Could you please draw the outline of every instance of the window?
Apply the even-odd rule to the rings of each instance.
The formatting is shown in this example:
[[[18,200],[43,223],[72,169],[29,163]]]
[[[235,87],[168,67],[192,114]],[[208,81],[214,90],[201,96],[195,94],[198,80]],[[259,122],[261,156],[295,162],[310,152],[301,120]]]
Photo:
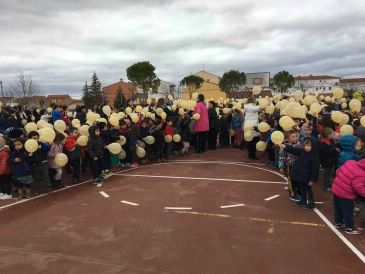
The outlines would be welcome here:
[[[330,90],[332,90],[332,87],[327,88]]]
[[[318,91],[318,87],[316,87],[316,91]]]

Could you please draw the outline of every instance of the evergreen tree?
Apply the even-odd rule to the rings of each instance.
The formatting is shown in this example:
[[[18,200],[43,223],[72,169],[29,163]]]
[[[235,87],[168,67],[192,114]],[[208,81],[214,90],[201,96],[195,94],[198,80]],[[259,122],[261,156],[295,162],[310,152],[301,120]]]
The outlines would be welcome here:
[[[98,78],[95,72],[94,72],[92,76],[91,84],[89,88],[90,97],[90,101],[92,104],[93,105],[100,105],[104,103],[104,99],[103,94],[101,88],[101,83]]]
[[[126,99],[120,86],[118,86],[117,93],[113,103],[114,107],[118,110],[121,109],[126,102]]]
[[[82,89],[83,94],[82,99],[83,102],[86,107],[91,107],[93,103],[91,99],[90,93],[90,89],[87,83],[87,82],[86,80],[84,87]]]

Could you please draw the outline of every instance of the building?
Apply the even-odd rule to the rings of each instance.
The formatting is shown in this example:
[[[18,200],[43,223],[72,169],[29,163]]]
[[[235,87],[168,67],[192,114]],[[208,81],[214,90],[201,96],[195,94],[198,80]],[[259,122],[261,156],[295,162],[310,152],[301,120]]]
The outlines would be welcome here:
[[[176,98],[175,95],[177,91],[176,90],[176,85],[173,84],[162,80],[160,80],[160,84],[156,93],[149,92],[147,97],[153,99],[157,101],[160,98],[164,98],[168,95],[172,95],[175,99]]]
[[[340,85],[350,96],[353,92],[358,91],[359,91],[363,93],[364,95],[365,91],[365,78],[351,78],[347,79],[341,79],[340,81]]]
[[[206,99],[211,99],[211,98],[215,100],[219,99],[221,97],[226,99],[226,95],[219,87],[220,76],[204,71],[200,71],[194,74],[204,79],[202,86],[196,91],[204,95]],[[182,98],[186,100],[190,99],[190,95],[188,90],[185,88],[182,95]]]
[[[340,82],[341,78],[336,76],[321,75],[313,76],[315,75],[311,75],[307,76],[300,76],[294,77],[295,81],[294,87],[290,90],[298,90],[308,91],[312,93],[316,93],[317,92],[320,94],[332,93],[332,90],[336,87],[340,86]]]
[[[47,96],[35,96],[28,98],[22,98],[8,97],[0,98],[0,101],[4,101],[7,104],[15,106],[18,105],[26,105],[30,107],[35,107],[46,108],[53,104],[58,105],[71,107],[76,107],[76,105],[82,104],[82,101],[74,98],[70,97],[70,95],[49,95]]]
[[[114,83],[104,87],[102,89],[104,95],[107,103],[112,105],[114,101],[117,94],[118,89],[121,89],[126,99],[132,99],[135,93],[135,89],[133,85],[130,83],[128,83],[121,81]]]

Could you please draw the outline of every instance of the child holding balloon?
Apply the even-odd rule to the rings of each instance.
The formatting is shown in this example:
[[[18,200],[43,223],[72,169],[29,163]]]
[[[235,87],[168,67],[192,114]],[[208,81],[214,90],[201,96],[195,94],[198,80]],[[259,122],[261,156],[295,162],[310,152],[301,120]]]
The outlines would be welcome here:
[[[81,152],[79,147],[77,143],[77,139],[79,135],[78,129],[72,126],[69,130],[69,135],[67,136],[64,148],[70,164],[73,169],[72,175],[73,177],[73,183],[75,184],[80,182],[81,164]]]
[[[63,146],[62,142],[63,142],[65,138],[64,134],[60,133],[58,133],[55,138],[54,142],[51,147],[49,152],[48,153],[49,167],[49,171],[51,182],[52,187],[56,188],[57,189],[63,188],[63,185],[61,181],[62,175],[62,168],[57,165],[55,161],[56,154],[63,153]]]
[[[100,136],[100,131],[98,127],[96,126],[92,126],[88,128],[89,134],[89,138],[87,146],[88,148],[88,153],[90,160],[91,168],[94,180],[94,184],[98,184],[102,182],[102,178],[101,174],[104,169],[104,144],[103,140]]]

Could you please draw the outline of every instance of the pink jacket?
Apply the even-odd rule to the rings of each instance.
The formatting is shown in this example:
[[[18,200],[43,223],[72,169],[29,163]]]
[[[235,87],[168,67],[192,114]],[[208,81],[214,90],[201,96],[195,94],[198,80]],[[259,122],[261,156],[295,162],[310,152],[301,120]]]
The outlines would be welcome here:
[[[195,107],[194,109],[194,113],[199,113],[200,115],[200,119],[195,122],[195,131],[198,132],[204,132],[209,131],[209,126],[208,109],[206,105],[202,102],[198,102]]]
[[[48,153],[49,168],[55,169],[60,168],[60,167],[56,165],[55,160],[56,155],[63,152],[63,146],[62,144],[58,144],[54,143],[55,144],[52,144],[50,151]]]
[[[355,199],[357,194],[365,197],[365,158],[359,161],[349,160],[344,164],[337,170],[336,178],[332,186],[332,192],[338,197],[346,199]]]

